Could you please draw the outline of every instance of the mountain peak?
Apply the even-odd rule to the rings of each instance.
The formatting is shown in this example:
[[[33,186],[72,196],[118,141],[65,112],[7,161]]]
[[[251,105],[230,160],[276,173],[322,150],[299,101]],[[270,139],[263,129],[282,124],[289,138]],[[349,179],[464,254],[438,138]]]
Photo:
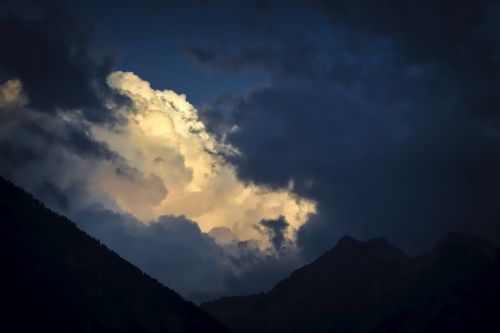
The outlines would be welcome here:
[[[297,270],[284,280],[280,281],[273,290],[262,296],[215,301],[204,305],[205,309],[219,318],[235,332],[327,332],[338,331],[361,332],[384,331],[394,332],[421,331],[429,327],[429,332],[448,331],[457,331],[461,332],[482,331],[492,322],[497,323],[500,265],[496,266],[492,258],[484,254],[483,247],[489,249],[491,244],[476,238],[457,234],[449,234],[440,242],[443,249],[423,259],[410,258],[383,238],[360,241],[348,236],[342,237],[334,247],[316,260]],[[495,272],[491,267],[499,267]]]
[[[363,242],[357,240],[352,237],[348,235],[344,235],[337,243],[335,247],[333,248],[339,248],[349,246],[354,246],[358,245]]]
[[[344,235],[338,242],[333,249],[324,254],[327,256],[340,253],[346,253],[351,254],[358,253],[360,250],[364,253],[390,253],[394,255],[401,256],[406,256],[400,249],[392,245],[387,239],[383,238],[377,238],[369,239],[365,241],[361,241],[357,240],[350,236]]]

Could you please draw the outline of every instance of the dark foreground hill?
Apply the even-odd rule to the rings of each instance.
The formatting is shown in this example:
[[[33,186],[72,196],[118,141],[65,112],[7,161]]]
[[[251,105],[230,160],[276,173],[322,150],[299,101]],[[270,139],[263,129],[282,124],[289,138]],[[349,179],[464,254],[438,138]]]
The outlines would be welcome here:
[[[222,321],[235,332],[500,332],[500,259],[495,246],[483,240],[456,234],[449,234],[431,252],[419,257],[409,257],[383,239],[375,239],[363,242],[345,237],[331,250],[310,264],[299,269],[278,284],[270,293],[244,297],[230,297],[202,304],[204,308]]]
[[[178,294],[162,285],[77,228],[71,221],[50,211],[29,194],[0,178],[0,239],[2,258],[2,283],[0,331],[7,332],[228,332],[219,322],[193,304],[182,299]]]

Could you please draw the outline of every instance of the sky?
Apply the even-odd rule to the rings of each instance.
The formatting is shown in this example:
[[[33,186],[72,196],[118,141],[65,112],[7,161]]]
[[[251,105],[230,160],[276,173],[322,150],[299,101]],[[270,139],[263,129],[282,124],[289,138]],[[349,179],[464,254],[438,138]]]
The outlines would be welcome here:
[[[50,208],[73,219],[78,226],[151,275],[196,303],[225,295],[241,295],[268,290],[295,269],[321,255],[346,234],[362,240],[382,236],[411,255],[422,253],[448,232],[462,232],[500,242],[500,2],[492,0],[389,1],[334,0],[298,1],[150,1],[7,0],[0,3],[0,28],[3,37],[0,58],[0,175],[29,190]]]

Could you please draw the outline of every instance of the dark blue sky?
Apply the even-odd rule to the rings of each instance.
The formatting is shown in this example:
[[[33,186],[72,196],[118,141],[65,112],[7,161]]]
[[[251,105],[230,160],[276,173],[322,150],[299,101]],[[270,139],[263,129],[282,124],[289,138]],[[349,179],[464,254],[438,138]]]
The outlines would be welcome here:
[[[268,77],[264,72],[247,71],[239,73],[224,73],[204,68],[192,60],[185,50],[190,46],[198,44],[230,49],[239,47],[247,42],[267,40],[271,44],[274,39],[255,35],[253,29],[246,28],[242,23],[243,19],[260,15],[260,9],[252,4],[239,5],[230,2],[206,4],[195,1],[180,2],[158,1],[134,2],[110,1],[75,1],[75,5],[83,8],[83,14],[91,18],[97,33],[95,42],[103,53],[113,52],[116,57],[116,68],[134,72],[143,77],[147,77],[154,87],[162,89],[171,89],[177,92],[187,94],[192,102],[197,105],[210,102],[222,93],[243,93],[266,82]]]

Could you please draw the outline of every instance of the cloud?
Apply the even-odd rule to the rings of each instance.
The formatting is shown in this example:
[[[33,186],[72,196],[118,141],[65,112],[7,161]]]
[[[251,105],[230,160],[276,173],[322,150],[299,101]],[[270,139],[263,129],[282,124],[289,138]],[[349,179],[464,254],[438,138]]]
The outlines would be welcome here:
[[[233,167],[223,156],[238,156],[238,151],[207,131],[196,110],[184,96],[168,90],[156,90],[132,72],[116,72],[111,74],[111,61],[93,51],[91,34],[79,15],[62,1],[10,1],[1,5],[0,26],[5,33],[0,61],[0,77],[15,78],[0,84],[0,174],[31,192],[51,208],[74,219],[78,225],[148,273],[193,300],[204,300],[223,295],[250,293],[266,290],[302,261],[297,252],[276,253],[271,235],[256,229],[260,221],[285,217],[289,226],[279,234],[283,242],[295,242],[295,232],[315,210],[315,202],[296,195],[292,181],[274,189],[239,180]]]
[[[168,196],[168,190],[161,179],[156,175],[152,173],[148,174],[142,174],[137,170],[132,168],[125,163],[122,163],[114,169],[114,173],[109,168],[103,169],[102,174],[96,175],[102,190],[112,197],[115,202],[121,207],[127,207],[128,210],[133,211],[137,217],[146,219],[150,217],[150,209],[160,204]]]
[[[146,225],[130,215],[112,212],[103,208],[98,204],[75,215],[74,219],[79,221],[79,226],[100,240],[128,260],[136,264],[146,272],[190,299],[196,301],[202,301],[226,295],[253,293],[269,289],[292,268],[300,263],[300,258],[290,255],[279,258],[261,251],[250,243],[227,242],[223,247],[211,237],[201,231],[197,224],[183,216],[163,216]]]
[[[230,244],[238,241],[237,237],[229,228],[225,227],[213,227],[207,234],[211,237],[218,243],[222,245]]]
[[[126,259],[136,264],[147,273],[157,278],[168,286],[172,287],[185,296],[194,299],[199,295],[210,294],[223,294],[227,291],[227,287],[224,283],[227,274],[234,274],[226,256],[222,249],[207,235],[202,233],[196,223],[181,216],[162,216],[157,220],[147,225],[126,214],[113,213],[97,206],[93,209],[88,209],[75,216],[82,228],[99,239]]]
[[[67,112],[62,116],[56,116],[35,110],[28,105],[29,98],[24,91],[20,80],[11,80],[0,85],[0,95],[2,99],[0,106],[0,150],[3,154],[4,159],[0,167],[2,174],[17,178],[26,183],[32,182],[31,188],[37,187],[36,177],[46,172],[60,170],[65,164],[60,160],[75,154],[80,159],[90,158],[88,159],[108,160],[114,157],[113,153],[102,143],[96,141],[89,133],[89,124],[81,119],[81,114],[77,111]],[[44,164],[53,164],[54,170],[43,170]],[[31,177],[22,177],[23,172],[27,172]]]
[[[289,225],[288,224],[284,216],[280,216],[276,219],[271,220],[269,219],[264,219],[260,221],[259,225],[263,227],[265,233],[267,233],[275,251],[279,253],[286,250],[285,246],[286,238],[286,232]]]
[[[215,56],[215,54],[212,50],[195,45],[189,45],[185,47],[184,51],[196,61],[202,64],[210,63],[214,60]]]
[[[223,49],[202,65],[229,73],[227,63],[236,64],[232,72],[258,67],[269,74],[270,82],[240,96],[223,95],[215,102],[200,109],[200,115],[210,132],[237,149],[241,154],[226,157],[235,167],[239,178],[272,188],[280,188],[293,181],[295,193],[317,202],[317,213],[298,229],[298,245],[305,255],[313,257],[328,249],[345,233],[361,238],[386,236],[399,246],[414,253],[430,245],[445,232],[452,230],[473,233],[499,242],[500,232],[497,222],[500,212],[495,202],[500,199],[499,178],[494,170],[500,163],[497,151],[500,146],[497,109],[500,72],[498,33],[498,9],[491,0],[478,3],[416,1],[401,5],[390,1],[375,5],[363,2],[325,1],[318,7],[305,5],[282,11],[282,21],[298,19],[311,28],[297,39],[293,28],[278,23],[268,47],[252,48],[260,52],[248,52],[256,42],[242,39],[230,53]],[[205,46],[214,51],[219,50],[216,45]],[[259,40],[270,41],[264,36],[254,37]],[[308,50],[304,54],[290,50]]]
[[[324,75],[325,71],[329,71],[328,64],[320,55],[315,45],[307,41],[307,37],[304,37],[301,43],[286,41],[281,45],[278,46],[274,43],[252,43],[247,45],[243,45],[235,50],[224,47],[217,46],[217,48],[205,47],[197,45],[190,45],[183,50],[193,61],[206,68],[220,70],[228,74],[237,74],[244,71],[262,71],[266,73],[270,73],[273,78],[284,78],[299,72],[302,76],[309,77],[314,76],[316,77]]]
[[[125,99],[116,99],[104,80],[111,70],[111,58],[96,59],[91,53],[90,47],[91,41],[89,27],[90,20],[83,21],[79,14],[69,8],[63,1],[53,0],[29,1],[8,1],[1,4],[0,27],[2,34],[2,51],[0,55],[0,75],[20,78],[26,93],[30,99],[30,104],[35,110],[50,113],[79,109],[87,119],[95,122],[112,121],[113,114],[103,106],[111,100],[122,103]]]
[[[22,94],[22,83],[18,80],[7,80],[0,88],[0,108],[5,109],[9,109],[15,107],[20,107],[28,103],[26,97]]]
[[[153,174],[168,190],[168,195],[151,205],[131,205],[135,200],[135,193],[130,191],[118,191],[124,198],[117,201],[122,209],[146,222],[153,220],[162,215],[184,215],[198,223],[202,231],[207,232],[216,227],[226,227],[241,240],[262,239],[263,243],[267,242],[253,227],[264,218],[275,218],[281,215],[285,216],[290,224],[290,232],[286,233],[286,238],[293,238],[293,231],[306,221],[310,213],[314,212],[314,202],[298,197],[293,193],[293,185],[289,184],[279,189],[274,190],[239,181],[232,165],[226,163],[221,154],[238,154],[229,146],[225,145],[207,132],[204,125],[198,118],[197,110],[187,101],[185,96],[166,90],[162,91],[152,89],[149,84],[132,73],[116,72],[109,77],[109,84],[120,93],[126,95],[132,102],[132,109],[126,112],[127,122],[119,131],[96,125],[92,126],[92,132],[99,141],[103,142],[142,174]],[[124,200],[129,195],[131,200]]]
[[[61,184],[55,177],[63,175],[67,184],[82,183],[95,198],[102,198],[111,203],[107,208],[129,213],[146,223],[164,215],[183,215],[197,222],[203,231],[207,232],[216,227],[226,227],[241,240],[260,240],[263,249],[269,245],[267,237],[263,237],[254,227],[261,220],[285,216],[291,225],[285,237],[293,240],[294,233],[315,209],[314,203],[294,195],[292,183],[278,189],[271,189],[239,181],[232,166],[221,157],[222,153],[238,154],[206,132],[203,122],[198,120],[197,111],[183,96],[171,91],[160,91],[152,89],[147,82],[131,73],[116,72],[108,78],[110,85],[134,103],[129,106],[109,110],[127,120],[120,125],[96,124],[88,121],[77,111],[65,113],[65,117],[53,117],[48,114],[39,113],[28,107],[2,112],[5,121],[1,130],[3,151],[13,153],[9,162],[14,163],[28,150],[34,155],[27,155],[26,166],[12,165],[9,172],[20,176],[23,170],[30,169],[38,151],[48,149],[40,159],[47,164],[45,172],[50,173],[50,169],[61,170],[61,175],[51,174],[50,178],[44,178],[39,170],[40,179],[36,180],[32,176],[30,188],[37,188],[48,194],[56,192],[47,184]],[[16,93],[19,100],[25,100],[18,81],[10,81],[2,86],[3,97]],[[53,164],[51,158],[59,160],[58,165]]]
[[[315,209],[314,202],[295,196],[292,184],[277,190],[242,182],[236,176],[234,168],[223,159],[221,151],[236,153],[209,134],[197,117],[197,111],[183,96],[171,91],[158,91],[132,73],[115,72],[109,80],[114,89],[128,96],[134,103],[109,109],[126,121],[111,125],[91,122],[78,110],[64,112],[62,117],[32,109],[20,80],[12,80],[0,85],[0,148],[4,159],[0,167],[0,174],[25,187],[51,208],[74,219],[78,225],[148,273],[193,300],[204,300],[224,295],[257,292],[270,287],[301,261],[296,252],[284,254],[273,251],[273,238],[255,228],[259,221],[284,216],[292,222],[286,231],[280,230],[281,241],[295,241],[295,232]]]

